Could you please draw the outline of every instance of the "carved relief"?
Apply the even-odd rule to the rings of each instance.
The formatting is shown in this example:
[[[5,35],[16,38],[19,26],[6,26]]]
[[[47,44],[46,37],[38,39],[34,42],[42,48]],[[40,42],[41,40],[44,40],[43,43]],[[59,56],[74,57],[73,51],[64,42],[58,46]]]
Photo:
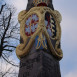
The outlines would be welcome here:
[[[48,48],[49,45],[49,48],[52,54],[53,55],[59,59],[60,60],[63,56],[62,49],[61,51],[60,47],[58,47],[60,43],[61,35],[61,27],[60,29],[61,16],[59,12],[55,10],[51,10],[49,7],[45,7],[41,6],[39,7],[35,7],[31,8],[28,12],[24,11],[20,12],[18,18],[18,19],[20,23],[20,34],[23,40],[23,44],[22,42],[21,44],[17,46],[16,51],[17,56],[20,58],[28,54],[32,46],[35,41],[35,40],[37,36],[38,43],[37,41],[36,49],[40,49],[41,47],[45,49],[49,49]],[[51,40],[55,41],[56,42],[54,47]],[[28,39],[30,39],[28,43],[27,44]],[[48,46],[47,45],[48,42]]]

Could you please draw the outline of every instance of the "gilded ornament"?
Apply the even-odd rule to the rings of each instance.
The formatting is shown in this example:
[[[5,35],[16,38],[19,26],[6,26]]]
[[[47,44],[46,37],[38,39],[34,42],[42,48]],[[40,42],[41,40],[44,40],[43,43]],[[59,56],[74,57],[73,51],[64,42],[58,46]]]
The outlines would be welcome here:
[[[58,11],[50,9],[49,7],[45,7],[41,6],[39,7],[35,7],[31,8],[28,12],[24,11],[20,12],[18,18],[18,19],[20,23],[20,34],[23,40],[23,43],[17,46],[16,51],[17,56],[20,58],[27,55],[29,52],[32,46],[35,41],[36,36],[40,36],[38,38],[38,44],[40,42],[40,44],[41,45],[37,44],[36,49],[39,49],[40,47],[41,46],[46,49],[48,48],[46,43],[45,40],[46,38],[49,47],[52,54],[53,55],[59,60],[63,57],[63,54],[61,48],[58,48],[58,46],[60,43],[61,36],[61,32],[60,23],[62,19],[60,13]],[[31,15],[33,15],[37,16],[38,20],[38,22],[34,24],[38,24],[38,26],[36,28],[35,32],[29,35],[25,34],[25,22],[29,19]],[[45,22],[45,15],[48,11],[51,15],[50,18],[51,19],[50,22],[50,27],[46,27]],[[53,36],[55,31],[52,27],[55,27],[53,24],[54,22],[52,19],[52,17],[55,19],[56,29],[56,36],[55,37],[51,37]],[[53,47],[51,40],[56,40],[56,42],[55,47]],[[31,29],[32,25],[35,23],[31,24],[33,23],[31,21],[29,25],[30,27],[30,31],[31,33]],[[48,31],[52,31],[52,36],[49,35]],[[27,40],[30,38],[29,42],[27,44]],[[31,18],[30,20],[32,20]],[[41,11],[42,10],[44,11]]]

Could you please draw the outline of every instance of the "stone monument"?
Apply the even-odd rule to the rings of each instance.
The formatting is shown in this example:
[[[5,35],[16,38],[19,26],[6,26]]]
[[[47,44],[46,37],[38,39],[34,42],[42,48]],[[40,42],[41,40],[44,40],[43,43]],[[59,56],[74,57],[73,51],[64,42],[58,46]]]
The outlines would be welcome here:
[[[20,35],[21,39],[20,41],[20,45],[18,45],[16,49],[16,53],[18,57],[20,59],[20,63],[19,76],[17,77],[61,77],[60,70],[59,61],[62,59],[63,55],[60,44],[61,34],[61,30],[60,23],[62,18],[61,17],[60,13],[56,10],[55,11],[52,3],[52,0],[28,0],[28,4],[26,10],[20,12],[18,16],[18,20],[20,24]]]

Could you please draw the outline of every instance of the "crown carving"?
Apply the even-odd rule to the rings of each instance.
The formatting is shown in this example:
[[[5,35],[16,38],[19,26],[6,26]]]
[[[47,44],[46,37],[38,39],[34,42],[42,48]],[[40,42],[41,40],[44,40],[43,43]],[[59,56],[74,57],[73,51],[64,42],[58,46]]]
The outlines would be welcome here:
[[[34,7],[35,6],[47,6],[49,2],[49,0],[33,0]]]

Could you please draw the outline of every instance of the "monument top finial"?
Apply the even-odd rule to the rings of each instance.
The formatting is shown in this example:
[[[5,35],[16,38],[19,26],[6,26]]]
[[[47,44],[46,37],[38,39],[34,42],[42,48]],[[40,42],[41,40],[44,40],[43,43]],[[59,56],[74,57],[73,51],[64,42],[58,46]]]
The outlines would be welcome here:
[[[26,10],[28,11],[33,7],[41,6],[45,6],[49,7],[53,10],[54,10],[53,3],[52,1],[54,0],[28,0],[28,2]]]
[[[34,7],[35,6],[47,6],[49,2],[49,0],[33,0]]]

